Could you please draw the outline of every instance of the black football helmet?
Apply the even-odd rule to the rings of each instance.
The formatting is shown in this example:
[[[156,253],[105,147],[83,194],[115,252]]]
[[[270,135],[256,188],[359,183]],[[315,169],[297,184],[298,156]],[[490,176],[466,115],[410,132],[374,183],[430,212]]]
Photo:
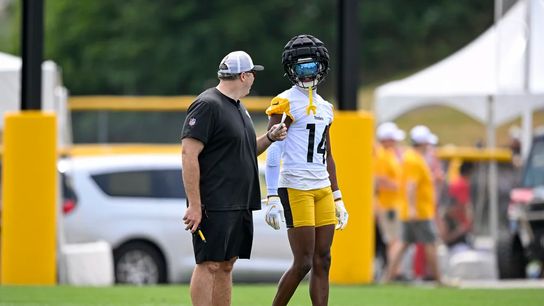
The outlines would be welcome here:
[[[329,53],[323,42],[311,35],[304,34],[293,37],[285,46],[282,55],[282,62],[286,75],[293,84],[303,88],[314,87],[320,84],[325,78],[329,70]]]

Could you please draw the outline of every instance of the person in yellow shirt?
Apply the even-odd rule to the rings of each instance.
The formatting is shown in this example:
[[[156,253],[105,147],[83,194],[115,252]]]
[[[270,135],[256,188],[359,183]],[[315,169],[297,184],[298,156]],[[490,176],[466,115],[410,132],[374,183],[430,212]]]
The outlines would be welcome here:
[[[401,178],[401,167],[402,153],[398,143],[405,139],[405,133],[397,127],[395,123],[391,122],[384,122],[378,126],[376,133],[376,137],[379,142],[376,148],[375,157],[376,211],[377,222],[381,238],[386,246],[386,265],[390,261],[399,245],[400,223],[398,217],[398,213],[401,200],[400,188]]]
[[[403,154],[401,187],[402,197],[400,208],[400,216],[402,232],[400,247],[391,260],[384,279],[386,282],[392,280],[394,273],[398,268],[404,254],[410,245],[418,243],[424,243],[425,252],[431,272],[431,276],[440,284],[442,281],[438,267],[436,241],[437,237],[434,221],[435,217],[435,194],[433,177],[429,166],[425,159],[425,154],[436,137],[426,126],[419,125],[411,129],[410,136],[412,147]]]

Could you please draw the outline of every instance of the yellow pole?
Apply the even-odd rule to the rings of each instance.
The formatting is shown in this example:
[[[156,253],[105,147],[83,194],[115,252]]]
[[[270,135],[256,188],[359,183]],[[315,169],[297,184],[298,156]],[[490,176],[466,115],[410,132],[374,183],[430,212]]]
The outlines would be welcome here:
[[[57,191],[56,154],[56,123],[55,114],[36,111],[22,111],[24,112],[6,114],[4,128],[4,152],[2,162],[3,179],[2,190],[2,228],[1,283],[9,285],[52,285],[56,283],[56,197]]]
[[[373,122],[373,117],[369,112],[337,111],[331,130],[331,143],[336,166],[337,175],[344,202],[349,215],[348,226],[342,231],[336,231],[332,248],[332,261],[330,277],[332,283],[341,284],[360,284],[371,283],[373,279],[374,237],[374,224],[372,198],[373,181],[372,170]]]

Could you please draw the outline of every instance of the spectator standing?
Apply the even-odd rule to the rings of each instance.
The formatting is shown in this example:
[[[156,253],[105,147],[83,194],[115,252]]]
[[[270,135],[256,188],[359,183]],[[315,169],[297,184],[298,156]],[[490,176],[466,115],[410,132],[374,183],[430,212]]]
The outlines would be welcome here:
[[[377,221],[381,238],[384,242],[386,246],[386,264],[392,257],[399,245],[400,223],[398,216],[401,199],[400,185],[401,183],[401,172],[402,152],[398,145],[405,137],[405,133],[397,127],[395,123],[391,122],[384,122],[378,126],[376,133],[376,137],[379,142],[375,151],[375,173],[376,199],[375,204]]]
[[[438,208],[440,199],[445,187],[445,176],[439,159],[437,154],[436,147],[438,143],[438,137],[433,134],[429,138],[429,142],[430,144],[425,154],[425,159],[430,168],[433,179],[435,192],[435,204]],[[413,262],[413,267],[414,277],[417,279],[432,279],[432,276],[429,276],[429,271],[424,244],[418,242],[415,247]],[[442,220],[436,219],[436,225]]]
[[[470,179],[473,168],[472,162],[463,162],[460,167],[460,175],[451,181],[448,187],[448,202],[443,204],[441,215],[442,219],[441,226],[441,238],[448,248],[450,252],[454,252],[468,249],[470,246],[470,241],[469,237],[472,229],[473,220],[472,205],[470,189]]]
[[[437,238],[434,221],[436,211],[434,183],[432,174],[429,166],[425,159],[425,155],[431,143],[434,136],[426,126],[419,125],[410,130],[410,137],[412,144],[412,148],[406,151],[403,156],[402,171],[402,190],[403,194],[400,215],[402,231],[401,241],[399,249],[392,258],[387,270],[385,280],[386,282],[392,280],[404,254],[410,245],[418,243],[423,243],[427,260],[429,264],[431,274],[438,283],[442,283],[438,266],[436,240]]]

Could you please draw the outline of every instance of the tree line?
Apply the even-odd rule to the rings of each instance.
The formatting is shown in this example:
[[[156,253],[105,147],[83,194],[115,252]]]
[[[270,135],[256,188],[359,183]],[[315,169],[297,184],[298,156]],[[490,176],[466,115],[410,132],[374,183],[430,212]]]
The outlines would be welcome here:
[[[335,78],[337,39],[337,2],[332,0],[299,1],[285,0],[256,1],[252,0],[206,0],[198,1],[156,0],[94,1],[46,0],[45,5],[45,57],[58,63],[62,69],[64,82],[72,95],[103,94],[130,95],[193,95],[216,84],[216,71],[220,60],[227,53],[234,50],[246,50],[256,62],[265,66],[265,71],[258,74],[253,89],[253,95],[275,95],[291,85],[285,77],[281,63],[281,53],[286,42],[294,35],[304,33],[315,35],[325,42],[331,54],[332,72],[322,90],[331,96],[335,89]],[[461,48],[493,23],[493,0],[413,0],[409,1],[387,0],[367,0],[359,2],[360,63],[361,85],[381,82],[404,75],[433,63]],[[20,54],[20,44],[14,43],[8,47],[0,47],[4,51]],[[12,25],[12,42],[19,42],[20,28]],[[20,15],[20,1],[12,1],[14,16]],[[13,18],[13,23],[20,23],[21,18]]]

